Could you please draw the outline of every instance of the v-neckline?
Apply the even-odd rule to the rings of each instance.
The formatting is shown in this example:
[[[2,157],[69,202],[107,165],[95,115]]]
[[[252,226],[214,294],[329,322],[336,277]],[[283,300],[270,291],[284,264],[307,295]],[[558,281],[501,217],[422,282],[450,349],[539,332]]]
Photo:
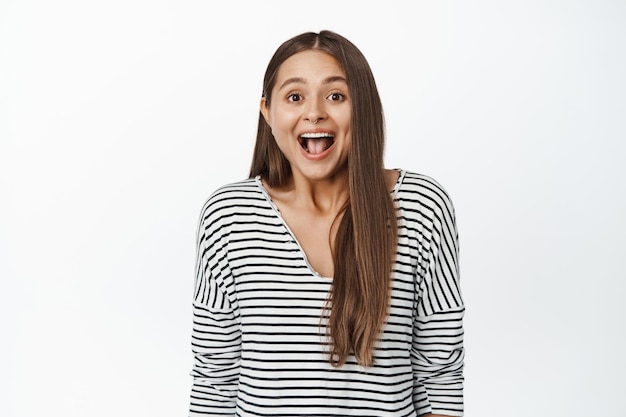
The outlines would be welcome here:
[[[327,280],[332,280],[332,277],[328,277],[321,274],[313,268],[308,259],[307,255],[302,246],[282,215],[277,205],[276,205],[268,191],[262,182],[260,174],[254,178],[257,184],[268,203],[274,211],[277,217],[286,231],[297,247],[300,254],[307,268],[315,276]]]
[[[260,175],[257,175],[254,179],[261,192],[268,203],[273,210],[284,228],[298,248],[298,250],[307,268],[315,276],[327,280],[331,280],[334,278],[325,276],[316,271],[310,263],[308,259],[307,255],[302,246],[284,218],[281,213],[280,210],[273,200],[269,192],[263,183]],[[401,170],[395,170],[399,172],[398,178],[391,192],[393,200],[395,201],[397,193],[407,171]]]

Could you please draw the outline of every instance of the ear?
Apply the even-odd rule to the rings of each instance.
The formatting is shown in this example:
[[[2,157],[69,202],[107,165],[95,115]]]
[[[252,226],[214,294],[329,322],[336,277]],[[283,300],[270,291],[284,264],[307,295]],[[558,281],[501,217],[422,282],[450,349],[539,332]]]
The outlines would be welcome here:
[[[268,125],[271,126],[270,124],[269,109],[267,105],[267,101],[265,97],[262,97],[260,101],[260,111]]]

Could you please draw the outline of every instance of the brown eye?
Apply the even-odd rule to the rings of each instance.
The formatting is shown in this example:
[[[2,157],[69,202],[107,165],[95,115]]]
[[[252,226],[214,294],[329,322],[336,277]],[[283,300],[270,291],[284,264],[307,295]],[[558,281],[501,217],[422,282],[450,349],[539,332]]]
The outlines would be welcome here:
[[[343,94],[339,93],[331,93],[328,98],[332,101],[342,101],[345,97]]]
[[[291,102],[297,102],[301,101],[302,97],[300,94],[294,93],[289,95],[288,94],[287,100]]]

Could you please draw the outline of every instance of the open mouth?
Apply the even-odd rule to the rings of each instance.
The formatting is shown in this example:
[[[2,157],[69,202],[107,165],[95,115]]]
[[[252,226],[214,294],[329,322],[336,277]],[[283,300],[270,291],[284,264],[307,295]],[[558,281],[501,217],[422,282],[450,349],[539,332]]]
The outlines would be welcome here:
[[[321,132],[319,133],[305,133],[298,137],[298,140],[303,149],[308,153],[314,155],[319,154],[327,150],[333,145],[334,141],[334,135],[329,133]]]

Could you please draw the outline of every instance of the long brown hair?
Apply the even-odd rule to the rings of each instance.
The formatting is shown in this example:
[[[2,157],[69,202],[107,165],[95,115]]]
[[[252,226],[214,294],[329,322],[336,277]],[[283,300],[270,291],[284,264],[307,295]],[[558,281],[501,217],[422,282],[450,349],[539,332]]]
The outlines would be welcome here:
[[[329,31],[317,33],[307,32],[292,38],[279,47],[268,64],[263,83],[263,92],[267,107],[271,106],[271,96],[281,64],[295,53],[311,49],[320,50],[333,56],[344,69],[351,98],[352,110],[352,142],[348,158],[348,178],[349,198],[338,227],[333,249],[334,277],[327,305],[330,312],[327,327],[331,342],[329,350],[330,362],[335,366],[342,366],[352,352],[360,365],[371,366],[374,361],[374,346],[386,320],[389,306],[391,271],[397,236],[395,209],[386,183],[383,157],[384,149],[384,120],[381,102],[372,72],[365,58],[355,45],[340,35]],[[256,142],[249,177],[261,175],[270,187],[284,185],[292,175],[289,163],[277,146],[271,132],[271,128],[260,113]]]

